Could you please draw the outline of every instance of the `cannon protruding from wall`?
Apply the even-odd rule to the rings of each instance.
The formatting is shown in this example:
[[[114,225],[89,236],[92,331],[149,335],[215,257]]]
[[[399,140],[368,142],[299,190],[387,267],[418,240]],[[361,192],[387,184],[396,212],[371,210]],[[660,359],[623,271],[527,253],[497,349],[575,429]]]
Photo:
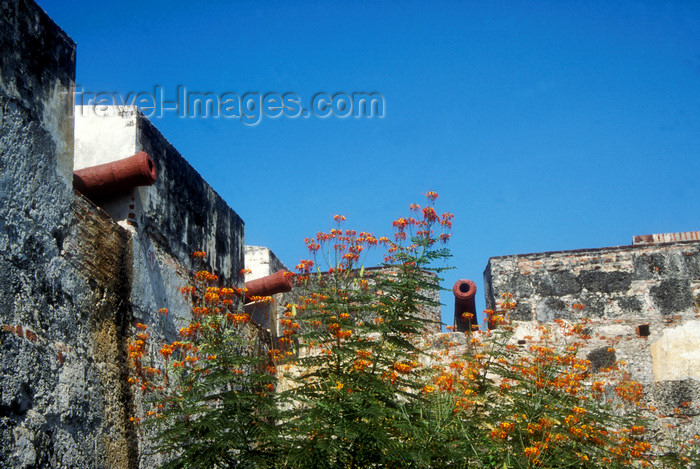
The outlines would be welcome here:
[[[146,152],[141,151],[130,157],[112,162],[89,167],[74,171],[73,176],[73,187],[91,200],[103,200],[108,197],[116,194],[128,192],[136,187],[153,185],[158,177],[154,162]]]
[[[250,302],[252,297],[257,296],[270,296],[279,293],[289,292],[292,288],[292,284],[287,275],[287,271],[282,270],[267,276],[246,282],[245,287],[247,290],[245,294],[246,302]]]
[[[453,291],[455,298],[455,309],[454,320],[455,330],[462,332],[471,331],[475,325],[478,329],[478,322],[476,314],[475,298],[477,287],[473,281],[465,279],[460,279],[453,285]]]

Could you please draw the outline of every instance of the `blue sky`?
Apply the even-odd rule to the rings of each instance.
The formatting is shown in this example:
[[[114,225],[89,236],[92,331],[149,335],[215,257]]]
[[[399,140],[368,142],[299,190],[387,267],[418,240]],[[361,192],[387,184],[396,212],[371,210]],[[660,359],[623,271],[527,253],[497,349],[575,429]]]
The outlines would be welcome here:
[[[470,278],[478,284],[477,308],[484,309],[482,274],[490,256],[630,244],[634,234],[700,230],[700,1],[614,1],[348,2],[108,1],[37,0],[77,44],[77,84],[87,91],[127,94],[152,91],[156,85],[174,99],[179,85],[200,93],[297,93],[306,107],[316,93],[378,92],[384,97],[385,111],[383,118],[264,118],[255,127],[227,118],[182,118],[172,113],[150,120],[246,222],[246,244],[268,246],[291,268],[306,254],[303,238],[331,227],[331,216],[345,213],[348,226],[382,235],[391,232],[391,220],[406,214],[410,202],[422,203],[422,194],[430,189],[440,193],[439,208],[455,212],[452,247],[454,269],[445,276],[448,289],[458,278]],[[443,321],[452,323],[452,297],[444,293]]]

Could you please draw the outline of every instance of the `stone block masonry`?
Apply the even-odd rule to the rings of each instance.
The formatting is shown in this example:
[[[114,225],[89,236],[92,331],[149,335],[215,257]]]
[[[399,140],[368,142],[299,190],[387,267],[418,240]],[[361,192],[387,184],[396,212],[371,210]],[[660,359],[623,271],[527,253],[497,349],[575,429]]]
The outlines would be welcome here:
[[[584,352],[594,367],[604,367],[616,360],[625,361],[632,378],[644,384],[647,400],[667,414],[684,403],[689,411],[700,406],[700,243],[697,232],[635,236],[634,245],[570,251],[549,252],[496,257],[490,259],[484,273],[487,308],[498,311],[501,293],[512,293],[517,304],[512,316],[525,331],[533,321],[547,322],[557,319],[576,321],[584,317],[594,320],[589,326],[591,338]],[[681,431],[691,436],[700,430],[700,418],[695,414]],[[571,308],[576,303],[584,304],[583,309]]]
[[[558,317],[571,318],[570,305],[581,302],[586,306],[579,315],[613,320],[627,318],[672,321],[693,316],[696,299],[700,293],[700,242],[690,241],[674,243],[643,244],[595,249],[527,254],[491,258],[484,273],[487,308],[496,310],[499,293],[511,292],[519,302],[513,319],[549,321]]]

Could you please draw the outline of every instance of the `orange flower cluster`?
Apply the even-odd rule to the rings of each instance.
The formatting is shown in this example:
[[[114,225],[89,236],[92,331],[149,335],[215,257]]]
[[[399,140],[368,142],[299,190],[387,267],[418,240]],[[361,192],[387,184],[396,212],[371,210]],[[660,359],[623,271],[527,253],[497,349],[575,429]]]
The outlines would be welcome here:
[[[493,329],[497,327],[506,323],[506,317],[500,314],[496,314],[492,309],[483,310],[484,316],[488,329]]]
[[[245,324],[249,322],[250,320],[250,315],[246,313],[226,313],[225,317],[230,323],[235,324]]]
[[[186,297],[186,298],[191,296],[195,291],[195,287],[193,286],[184,286],[180,288],[180,290],[181,294]]]
[[[174,348],[172,344],[166,344],[162,346],[160,350],[160,354],[167,360],[172,353],[174,352]]]
[[[201,324],[198,322],[194,323],[191,323],[186,327],[181,328],[179,331],[179,335],[186,338],[190,339],[194,338],[201,328]]]
[[[325,259],[332,260],[328,272],[333,272],[337,270],[344,271],[351,269],[360,261],[362,252],[366,249],[378,245],[379,241],[371,233],[363,232],[358,233],[354,229],[343,230],[339,228],[342,222],[347,219],[343,216],[337,214],[334,218],[339,227],[331,229],[328,233],[318,232],[315,237],[307,237],[304,241],[310,253],[315,257],[318,252],[322,252]],[[308,274],[315,262],[311,260],[302,260],[295,268],[302,274]]]
[[[500,331],[474,332],[467,344],[467,354],[455,356],[437,368],[431,384],[421,391],[427,395],[437,391],[454,398],[454,415],[462,415],[470,422],[477,410],[483,408],[481,418],[490,419],[503,409],[499,402],[528,409],[527,414],[515,414],[510,418],[501,420],[488,430],[492,444],[510,454],[520,453],[527,464],[555,467],[560,463],[563,452],[569,451],[573,461],[587,461],[591,452],[607,454],[610,465],[631,466],[633,461],[645,466],[651,450],[650,444],[642,440],[647,428],[641,424],[626,426],[612,423],[601,418],[601,406],[611,405],[606,389],[614,390],[619,402],[639,408],[643,386],[632,381],[615,366],[599,372],[606,380],[592,379],[591,363],[577,355],[586,338],[584,325],[572,325],[560,320],[549,326],[541,325],[537,328],[539,338],[525,337],[532,344],[527,348],[506,343],[513,329],[508,317],[499,315],[498,324],[504,325]],[[477,397],[485,392],[480,386],[493,380],[492,395],[486,403]],[[506,312],[514,307],[513,295],[503,294]],[[486,311],[487,321],[494,324],[494,311]],[[450,340],[445,356],[451,357],[450,349],[457,346]],[[498,337],[503,337],[505,342],[498,346]]]
[[[393,263],[398,259],[394,253],[401,251],[414,252],[421,245],[425,245],[430,246],[439,241],[443,243],[447,243],[451,235],[443,231],[451,230],[452,224],[453,214],[449,213],[444,213],[439,216],[434,207],[434,202],[438,197],[437,193],[431,191],[426,194],[428,201],[428,205],[422,208],[417,204],[410,204],[409,209],[414,212],[419,213],[423,216],[418,219],[412,217],[400,218],[393,221],[392,225],[395,230],[394,239],[397,244],[392,244],[385,259],[385,263]],[[431,228],[436,225],[440,226],[443,232],[436,236],[436,232]],[[412,244],[403,247],[401,243],[410,239]],[[415,227],[415,233],[411,232]]]
[[[251,302],[262,303],[270,303],[274,302],[274,299],[270,296],[266,296],[254,295],[250,297],[249,298]]]
[[[364,371],[372,365],[372,361],[365,359],[356,359],[353,363],[352,368],[357,371],[361,371],[360,372]]]
[[[314,262],[310,260],[301,260],[300,263],[295,266],[295,269],[299,271],[300,273],[305,274],[309,274],[314,264]]]
[[[195,274],[195,278],[199,280],[204,280],[210,282],[214,282],[218,281],[218,275],[216,275],[208,271],[200,270]]]
[[[145,352],[145,340],[140,338],[135,340],[129,345],[128,349],[130,358],[134,359],[138,359],[142,358]]]
[[[643,389],[641,384],[637,382],[627,379],[622,381],[619,385],[615,387],[615,394],[626,402],[634,404],[639,404],[641,401],[643,393]]]
[[[409,374],[418,364],[418,363],[414,361],[415,362],[402,362],[394,363],[393,365],[393,369],[399,373],[402,374]]]
[[[214,311],[208,307],[194,306],[191,310],[192,315],[195,320],[199,320],[209,315]]]

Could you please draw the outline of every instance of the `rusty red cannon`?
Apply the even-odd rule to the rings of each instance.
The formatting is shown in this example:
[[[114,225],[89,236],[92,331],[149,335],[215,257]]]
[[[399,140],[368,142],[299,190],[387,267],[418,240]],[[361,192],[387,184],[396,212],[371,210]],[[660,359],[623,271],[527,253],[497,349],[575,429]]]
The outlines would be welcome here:
[[[115,194],[125,193],[136,187],[152,185],[157,180],[157,172],[154,162],[146,152],[141,151],[130,157],[119,160],[74,171],[73,176],[73,184],[74,188],[93,201],[100,200]]]
[[[471,331],[474,327],[478,328],[478,322],[476,313],[475,298],[477,287],[473,281],[465,279],[460,279],[453,285],[453,291],[455,298],[454,323],[456,331],[464,332]]]
[[[245,283],[246,292],[245,297],[246,302],[252,301],[251,297],[260,296],[270,296],[278,293],[289,292],[292,288],[292,284],[287,275],[287,271],[279,271],[270,275],[250,281]]]

